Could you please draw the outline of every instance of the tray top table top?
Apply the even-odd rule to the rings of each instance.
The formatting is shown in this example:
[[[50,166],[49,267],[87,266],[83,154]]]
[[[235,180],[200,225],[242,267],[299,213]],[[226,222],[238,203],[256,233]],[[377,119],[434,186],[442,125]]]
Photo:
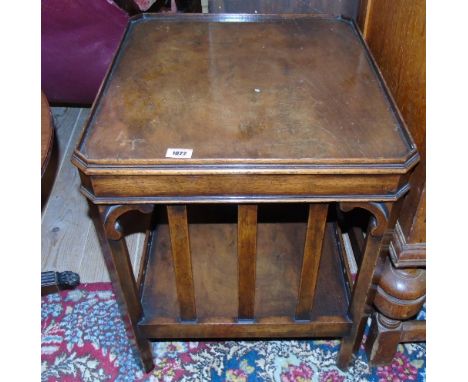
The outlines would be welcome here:
[[[258,166],[291,165],[348,167],[404,173],[418,161],[417,151],[374,63],[354,24],[345,20],[320,16],[292,15],[185,15],[167,16],[145,15],[131,20],[119,49],[102,87],[75,155],[84,169],[149,167],[182,166]],[[184,148],[194,150],[191,159],[173,159],[165,157],[168,148]]]

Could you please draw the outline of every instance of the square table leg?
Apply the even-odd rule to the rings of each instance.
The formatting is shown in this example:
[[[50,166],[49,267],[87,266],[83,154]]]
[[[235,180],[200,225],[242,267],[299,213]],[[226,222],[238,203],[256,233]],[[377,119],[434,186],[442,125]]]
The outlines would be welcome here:
[[[112,286],[121,310],[128,332],[135,340],[139,353],[142,364],[146,372],[151,371],[154,366],[150,342],[143,336],[139,332],[137,324],[142,317],[143,311],[139,297],[138,289],[133,272],[127,246],[119,224],[118,219],[122,214],[131,210],[138,210],[142,212],[147,213],[152,211],[152,205],[142,206],[124,206],[120,205],[116,206],[96,206],[89,202],[91,216],[94,222],[106,265],[111,279]]]
[[[382,203],[373,202],[363,203],[359,202],[357,203],[340,203],[340,209],[344,211],[349,211],[355,208],[361,208],[369,211],[372,215],[368,227],[364,247],[362,260],[353,289],[348,313],[353,323],[350,334],[342,339],[341,346],[337,361],[338,366],[343,369],[347,368],[352,359],[353,354],[357,351],[362,340],[366,322],[372,311],[371,306],[373,298],[373,287],[379,274],[379,270],[383,264],[383,257],[384,253],[381,249],[384,234],[387,229],[395,219],[390,218],[393,211],[393,217],[400,204]]]

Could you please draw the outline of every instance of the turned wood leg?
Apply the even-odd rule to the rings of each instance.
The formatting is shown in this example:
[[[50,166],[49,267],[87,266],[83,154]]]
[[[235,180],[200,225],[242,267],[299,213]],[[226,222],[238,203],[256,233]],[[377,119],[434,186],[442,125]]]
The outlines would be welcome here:
[[[340,203],[340,209],[344,211],[349,211],[355,208],[362,208],[371,212],[373,216],[370,220],[367,231],[362,260],[353,289],[348,313],[353,322],[350,334],[343,338],[337,361],[338,367],[345,370],[349,365],[352,359],[353,353],[357,351],[362,340],[365,325],[371,311],[368,301],[372,301],[372,287],[374,278],[378,270],[381,259],[381,248],[383,235],[388,225],[391,205],[382,203]]]
[[[374,314],[370,332],[365,345],[369,361],[372,365],[381,365],[391,363],[397,349],[398,344],[405,341],[405,330],[409,327],[404,321],[414,316],[419,312],[423,305],[425,300],[425,269],[396,269],[387,257],[377,289],[374,300],[374,304],[378,312]]]
[[[143,312],[136,283],[131,264],[127,247],[120,224],[118,220],[121,215],[130,210],[138,210],[144,213],[148,213],[152,211],[152,205],[104,206],[95,206],[89,203],[91,212],[98,236],[105,261],[111,280],[113,289],[121,309],[122,314],[128,330],[135,340],[145,372],[148,372],[154,367],[151,348],[149,341],[139,333],[137,323],[142,318]]]
[[[402,321],[391,319],[379,313],[375,313],[372,317],[372,321],[369,333],[365,344],[369,362],[375,365],[389,364],[392,360],[401,339]]]

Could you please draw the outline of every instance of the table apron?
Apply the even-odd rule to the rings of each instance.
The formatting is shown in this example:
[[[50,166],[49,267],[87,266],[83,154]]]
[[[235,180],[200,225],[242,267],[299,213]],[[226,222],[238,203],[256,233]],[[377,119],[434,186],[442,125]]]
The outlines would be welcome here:
[[[82,174],[82,183],[86,194],[93,199],[124,198],[178,198],[191,197],[195,198],[230,197],[244,199],[248,197],[273,198],[283,196],[296,198],[307,197],[328,198],[335,199],[338,195],[340,199],[361,199],[366,197],[370,200],[394,200],[398,198],[402,188],[402,176],[393,174],[357,175],[353,174],[341,175],[334,174],[328,175],[318,174],[296,175],[260,175],[256,174],[240,175],[236,174],[228,175],[217,175],[161,175],[144,176],[140,175],[132,176],[95,176],[87,177]]]

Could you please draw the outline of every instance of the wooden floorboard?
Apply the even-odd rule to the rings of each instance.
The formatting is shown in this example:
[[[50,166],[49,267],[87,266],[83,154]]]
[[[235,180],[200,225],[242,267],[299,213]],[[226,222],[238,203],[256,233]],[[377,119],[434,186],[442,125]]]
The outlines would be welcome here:
[[[77,170],[70,162],[71,156],[79,138],[83,127],[89,113],[89,109],[73,108],[52,108],[56,138],[56,142],[58,153],[58,168],[52,189],[47,204],[43,207],[41,228],[42,234],[41,248],[42,262],[42,271],[50,270],[55,271],[69,270],[79,273],[82,283],[109,281],[109,276],[102,257],[94,227],[88,215],[88,206],[86,201],[79,191],[80,180]],[[138,269],[140,257],[139,250],[143,247],[144,235],[140,233],[133,233],[127,237],[127,242],[135,275]]]

